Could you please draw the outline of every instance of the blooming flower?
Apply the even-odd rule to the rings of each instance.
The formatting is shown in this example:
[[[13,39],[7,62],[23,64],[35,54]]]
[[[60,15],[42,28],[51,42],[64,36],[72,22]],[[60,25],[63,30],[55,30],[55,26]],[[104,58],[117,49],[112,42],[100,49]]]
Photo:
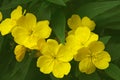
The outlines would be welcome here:
[[[62,78],[63,76],[68,74],[70,72],[71,66],[69,62],[71,59],[72,61],[73,56],[70,52],[70,51],[67,47],[67,46],[62,45],[64,44],[58,44],[58,43],[57,41],[52,39],[48,39],[46,43],[44,45],[43,43],[41,48],[40,50],[42,54],[43,55],[39,57],[37,61],[37,67],[39,67],[41,72],[46,73],[44,74],[48,74],[52,72],[54,76],[58,78]],[[39,44],[39,41],[38,44],[39,45],[41,46],[41,44]]]
[[[16,57],[16,60],[19,62],[21,62],[23,59],[25,55],[27,49],[22,45],[17,45],[15,48],[14,53]]]
[[[78,17],[80,16],[75,14],[71,16],[72,17],[68,19],[68,26],[71,27],[69,28],[73,30],[69,31],[69,33],[67,34],[73,33],[78,27],[82,27],[86,26],[87,27],[92,31],[94,30],[95,26],[94,20],[93,22],[90,18],[89,18],[86,16],[81,19],[82,18]]]
[[[79,66],[79,68],[81,72],[85,72],[86,74],[90,74],[94,72],[96,69],[96,68],[101,69],[106,69],[109,65],[110,60],[111,62],[111,58],[108,52],[104,51],[105,46],[104,45],[102,42],[98,41],[96,41],[92,42],[88,47],[81,48],[83,49],[78,50],[78,54],[75,56],[75,60],[78,61],[80,61]]]
[[[87,47],[92,41],[97,41],[98,39],[98,35],[90,31],[91,30],[87,27],[78,27],[75,31],[75,33],[70,35],[68,35],[68,37],[66,39],[66,45],[72,50],[74,51],[72,52],[76,51],[75,53],[77,53],[77,50],[78,50],[83,47]]]
[[[21,45],[23,45],[28,48],[31,49],[37,49],[37,44],[38,40],[42,38],[43,39],[47,38],[49,37],[51,32],[51,28],[49,26],[49,21],[47,20],[37,22],[36,17],[36,16],[31,13],[27,13],[26,15],[21,17],[17,22],[17,26],[13,28],[12,32],[12,36],[14,37],[15,42]]]
[[[0,13],[0,21],[2,20],[2,16],[3,18],[1,11]]]
[[[12,28],[16,25],[16,21],[22,16],[22,8],[23,7],[19,6],[14,10],[13,10],[11,14],[11,18],[7,18],[1,22],[0,29],[2,35],[5,35],[11,32]]]

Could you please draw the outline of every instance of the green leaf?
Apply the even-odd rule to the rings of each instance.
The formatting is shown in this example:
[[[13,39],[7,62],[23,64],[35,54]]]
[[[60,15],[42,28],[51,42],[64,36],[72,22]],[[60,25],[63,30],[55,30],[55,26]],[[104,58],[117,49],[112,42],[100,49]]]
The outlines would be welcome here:
[[[104,13],[104,12],[109,10],[115,7],[120,4],[120,1],[104,1],[102,2],[92,2],[87,4],[80,7],[76,13],[80,15],[81,16],[87,16],[91,18],[93,18],[98,15]]]
[[[112,36],[103,36],[105,37],[100,37],[100,39],[99,40],[103,42],[105,44],[107,44],[109,40],[111,37]]]
[[[110,65],[105,71],[109,76],[115,80],[120,80],[120,68],[114,64],[111,63]]]
[[[62,0],[46,0],[49,1],[51,3],[58,4],[56,5],[66,6],[65,2]]]
[[[56,36],[61,43],[64,43],[65,41],[65,30],[66,22],[65,15],[61,12],[63,11],[58,11],[52,16],[51,25],[51,26],[56,35]]]
[[[112,60],[113,61],[119,58],[120,58],[120,37],[116,36],[115,36],[111,37],[111,38],[108,42],[106,46],[106,50],[108,51],[111,56]]]
[[[37,12],[37,19],[40,20],[50,20],[51,16],[51,7],[49,6],[50,5],[44,2],[37,8],[36,12],[37,10],[36,14]]]
[[[1,8],[0,6],[0,10],[5,10],[13,8],[21,4],[25,4],[31,2],[33,0],[16,0],[18,1],[14,0],[6,4],[4,4]]]
[[[79,80],[101,80],[98,74],[96,73],[98,72],[95,72],[91,74],[87,74],[81,73],[79,75]]]
[[[8,78],[11,80],[25,80],[25,78],[28,72],[32,58],[30,57],[26,57],[26,58],[23,62],[19,63],[16,63],[12,72],[8,74],[10,76]]]

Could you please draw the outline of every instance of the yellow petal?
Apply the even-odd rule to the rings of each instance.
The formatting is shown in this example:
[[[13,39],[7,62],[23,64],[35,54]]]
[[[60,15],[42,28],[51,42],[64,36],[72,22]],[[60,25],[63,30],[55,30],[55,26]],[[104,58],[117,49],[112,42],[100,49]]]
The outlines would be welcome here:
[[[73,52],[75,53],[73,53],[74,55],[77,54],[77,50],[81,48],[80,43],[81,42],[77,41],[75,36],[74,35],[71,35],[67,36],[66,40],[66,44],[65,45]]]
[[[0,13],[0,21],[2,20],[2,16],[3,18],[1,11]]]
[[[46,43],[45,39],[39,39],[37,43],[38,49],[41,50],[46,44]]]
[[[21,62],[23,59],[25,55],[26,49],[25,47],[21,45],[17,45],[15,48],[14,53],[16,57],[16,60],[19,62]]]
[[[97,56],[96,54],[94,59],[93,57],[93,62],[97,68],[102,69],[106,69],[109,65],[110,60],[111,62],[111,58],[108,52],[104,51],[102,51],[102,52],[97,54]]]
[[[80,19],[79,15],[72,15],[72,17],[68,19],[68,25],[71,29],[75,29],[79,27],[81,24],[81,17]]]
[[[18,20],[22,15],[22,8],[23,7],[19,6],[11,12],[11,19],[16,20]]]
[[[82,73],[83,72],[87,74],[90,74],[94,72],[95,72],[96,69],[94,65],[91,60],[91,58],[86,58],[82,60],[79,64],[79,69]]]
[[[66,62],[71,61],[73,58],[73,53],[71,53],[71,51],[68,47],[61,44],[59,45],[61,45],[56,56],[57,59],[61,61]]]
[[[33,32],[33,35],[39,38],[48,38],[50,36],[51,32],[51,28],[49,26],[49,21],[47,20],[43,21],[40,21],[38,22],[36,27],[35,28]]]
[[[68,75],[68,74],[70,71],[71,67],[70,63],[58,62],[57,61],[53,69],[53,72],[52,72],[55,77],[58,78],[63,78],[65,76],[63,75]]]
[[[3,21],[2,22],[0,26],[1,34],[4,35],[5,35],[11,32],[12,28],[16,25],[16,22],[8,18]]]
[[[76,61],[80,61],[86,58],[91,54],[89,50],[89,49],[84,47],[84,48],[79,49],[78,52],[74,57],[74,58]]]
[[[40,48],[42,49],[40,50],[42,54],[47,55],[55,56],[56,55],[59,48],[58,42],[56,40],[52,39],[48,39],[47,42],[44,47]]]
[[[90,31],[88,27],[81,27],[77,28],[75,32],[75,36],[76,36],[78,41],[80,41],[80,42],[83,46],[88,39],[89,39],[90,35]]]
[[[26,40],[24,42],[24,46],[25,46],[30,49],[37,49],[38,51],[38,48],[37,43],[39,39],[36,37],[32,35],[30,36],[29,34],[27,39],[26,37]]]
[[[24,45],[24,44],[27,40],[29,37],[29,31],[28,33],[27,29],[17,26],[18,27],[15,27],[12,31],[12,35],[14,38],[15,42],[19,44]]]
[[[46,73],[44,74],[48,74],[51,73],[53,69],[54,63],[53,59],[49,56],[40,56],[37,61],[37,67],[39,67],[41,72]]]
[[[26,28],[30,31],[33,31],[35,26],[36,26],[36,16],[35,15],[31,13],[28,13],[24,16],[20,17],[20,19],[18,19],[17,24],[18,25],[22,27]]]
[[[98,53],[104,50],[105,48],[104,44],[100,41],[96,41],[92,42],[89,46],[90,51],[93,53]]]
[[[91,20],[87,17],[83,17],[82,19],[82,23],[85,27],[86,25],[92,32],[94,30],[96,25],[94,21]]]
[[[92,32],[91,32],[90,36],[86,43],[85,44],[86,47],[88,47],[88,46],[91,42],[99,40],[98,39],[98,35]]]

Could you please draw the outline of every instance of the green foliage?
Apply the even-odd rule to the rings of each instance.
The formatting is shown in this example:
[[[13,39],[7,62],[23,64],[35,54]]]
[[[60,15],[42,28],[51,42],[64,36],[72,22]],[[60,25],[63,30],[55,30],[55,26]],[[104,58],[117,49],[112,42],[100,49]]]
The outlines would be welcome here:
[[[88,75],[80,72],[77,65],[79,64],[73,61],[71,62],[72,68],[71,72],[66,76],[64,78],[60,79],[55,78],[52,74],[48,75],[41,73],[37,67],[36,66],[36,59],[30,55],[35,54],[32,52],[30,52],[26,54],[25,59],[21,62],[20,63],[16,61],[14,53],[14,48],[16,44],[16,43],[13,42],[13,38],[9,35],[4,36],[0,36],[0,80],[102,80],[106,79],[113,80],[120,80],[120,67],[119,63],[113,64],[114,63],[119,61],[120,57],[120,9],[120,0],[0,0],[0,11],[2,11],[4,18],[10,17],[10,12],[19,5],[22,5],[24,9],[35,14],[36,15],[38,20],[46,20],[46,19],[50,21],[50,25],[53,31],[52,36],[62,43],[65,43],[65,38],[67,29],[67,19],[73,14],[78,14],[82,17],[87,16],[91,18],[95,21],[96,25],[96,27],[95,32],[99,34],[100,35],[99,40],[103,42],[106,46],[106,50],[108,51],[111,56],[112,61],[111,62],[110,66],[104,71],[100,71],[102,72],[96,71],[95,73]],[[105,74],[104,75],[104,76],[101,75]]]
[[[106,72],[106,73],[115,80],[119,80],[120,78],[120,73],[119,75],[120,71],[120,68],[114,64],[110,64],[110,67],[104,71]]]

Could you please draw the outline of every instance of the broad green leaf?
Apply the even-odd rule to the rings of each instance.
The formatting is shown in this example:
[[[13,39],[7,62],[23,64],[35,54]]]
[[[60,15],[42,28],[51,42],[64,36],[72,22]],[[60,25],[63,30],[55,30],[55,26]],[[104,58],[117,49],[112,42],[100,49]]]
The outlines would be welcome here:
[[[18,1],[14,0],[13,1],[8,3],[8,4],[5,5],[5,3],[1,8],[0,6],[0,10],[5,10],[13,8],[21,4],[25,4],[31,2],[33,0],[16,0]]]
[[[95,72],[91,74],[85,74],[83,73],[79,74],[79,80],[101,80],[98,74],[96,73],[98,72]]]
[[[52,27],[54,34],[55,32],[56,36],[61,43],[64,43],[65,41],[65,30],[66,22],[65,15],[60,11],[56,11],[58,12],[54,13],[53,17],[52,15],[51,26]]]
[[[101,41],[106,45],[111,37],[112,36],[103,36],[105,37],[100,37],[99,41],[100,40]]]
[[[80,7],[76,13],[80,15],[81,16],[87,16],[91,18],[93,18],[98,15],[104,13],[104,12],[109,10],[115,7],[120,4],[120,1],[104,1],[100,2],[92,2],[85,5],[81,6]]]
[[[63,0],[46,0],[48,1],[55,4],[63,6],[67,6],[66,5]]]
[[[51,6],[50,8],[49,4],[43,2],[37,9],[36,12],[37,10],[36,14],[37,12],[37,19],[40,20],[50,20],[51,16]]]
[[[120,80],[120,68],[114,64],[111,63],[110,65],[105,71],[109,76],[115,80]]]
[[[112,37],[111,38],[108,42],[106,46],[106,50],[108,51],[111,56],[112,61],[116,60],[116,59],[120,58],[120,37],[116,36]]]

